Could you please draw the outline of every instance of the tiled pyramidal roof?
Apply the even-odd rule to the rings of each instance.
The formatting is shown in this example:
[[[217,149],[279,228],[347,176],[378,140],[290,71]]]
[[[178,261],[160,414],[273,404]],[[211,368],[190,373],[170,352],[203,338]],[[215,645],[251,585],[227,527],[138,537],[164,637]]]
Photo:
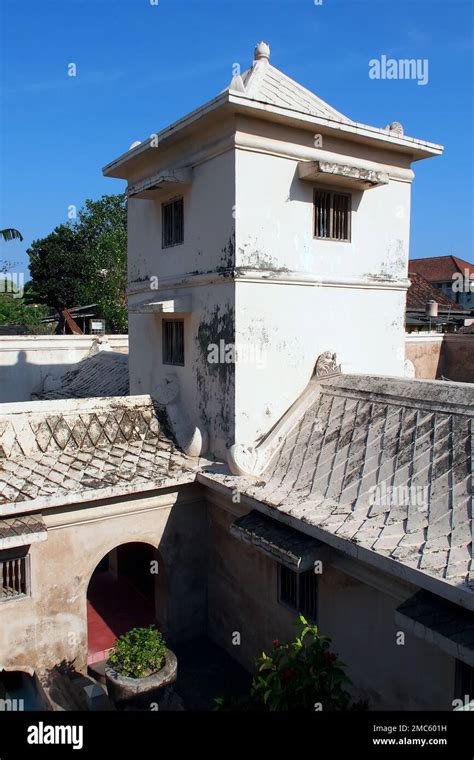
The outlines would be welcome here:
[[[261,58],[254,61],[254,65],[242,75],[244,90],[242,94],[253,100],[311,115],[349,124],[354,124],[354,122],[335,109],[312,92],[270,64],[266,58]],[[235,86],[235,78],[229,89]]]
[[[316,537],[346,551],[348,541],[354,545],[353,553],[357,555],[360,547],[456,586],[472,595],[472,511],[474,386],[469,385],[365,376],[335,375],[326,379],[313,379],[297,404],[254,452],[256,481],[242,476],[235,479],[234,487],[285,515],[317,528]],[[229,485],[231,479],[217,477]]]
[[[0,515],[33,510],[78,499],[104,498],[140,489],[145,490],[194,480],[196,464],[178,450],[166,431],[166,422],[148,395],[124,398],[62,400],[2,405],[0,412]]]

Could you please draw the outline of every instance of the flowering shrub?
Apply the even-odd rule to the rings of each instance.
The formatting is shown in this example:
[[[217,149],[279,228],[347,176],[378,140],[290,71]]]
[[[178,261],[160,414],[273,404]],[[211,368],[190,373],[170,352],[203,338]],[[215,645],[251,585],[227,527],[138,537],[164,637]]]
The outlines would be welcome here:
[[[153,625],[146,628],[135,628],[118,638],[113,648],[109,654],[109,662],[119,674],[134,678],[143,678],[158,671],[164,666],[167,650],[166,643],[161,633]]]
[[[270,654],[263,652],[256,662],[257,670],[253,680],[249,698],[233,700],[217,699],[218,709],[237,710],[304,711],[365,709],[365,703],[352,704],[350,695],[343,686],[351,684],[343,669],[343,664],[330,649],[330,638],[319,635],[317,626],[310,623],[301,615],[297,624],[301,629],[294,641],[288,644],[281,644],[279,640],[274,640]]]

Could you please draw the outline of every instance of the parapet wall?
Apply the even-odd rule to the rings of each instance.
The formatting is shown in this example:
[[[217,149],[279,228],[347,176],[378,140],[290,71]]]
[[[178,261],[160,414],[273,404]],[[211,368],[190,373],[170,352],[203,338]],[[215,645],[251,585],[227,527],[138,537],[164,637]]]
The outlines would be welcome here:
[[[48,385],[64,375],[72,366],[99,350],[107,349],[116,352],[128,354],[128,335],[90,335],[44,336],[0,336],[0,403],[27,401],[31,400],[31,394],[47,389]]]
[[[452,381],[474,383],[474,334],[412,334],[406,336],[405,348],[406,352],[406,358],[413,363],[415,370],[415,377],[419,379],[435,379],[443,377]]]

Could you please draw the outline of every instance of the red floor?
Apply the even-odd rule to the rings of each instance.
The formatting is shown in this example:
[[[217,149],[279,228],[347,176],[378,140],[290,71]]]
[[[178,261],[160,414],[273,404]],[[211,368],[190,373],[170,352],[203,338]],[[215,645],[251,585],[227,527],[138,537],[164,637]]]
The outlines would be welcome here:
[[[106,659],[109,650],[119,636],[134,627],[146,626],[154,622],[155,618],[153,607],[129,582],[122,578],[116,580],[110,572],[101,572],[94,576],[89,587],[87,606],[88,632],[88,665]]]

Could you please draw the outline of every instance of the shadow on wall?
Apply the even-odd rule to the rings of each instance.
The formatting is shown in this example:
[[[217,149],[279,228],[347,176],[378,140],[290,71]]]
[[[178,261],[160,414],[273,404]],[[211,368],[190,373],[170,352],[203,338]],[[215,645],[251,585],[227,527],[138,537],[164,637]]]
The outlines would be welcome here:
[[[40,386],[47,375],[54,375],[59,377],[65,374],[71,366],[70,364],[35,364],[28,361],[28,353],[24,350],[20,350],[17,355],[15,363],[10,364],[6,363],[8,355],[7,351],[3,355],[3,360],[0,367],[0,403],[30,401],[33,388]]]
[[[2,360],[0,367],[0,403],[23,402],[32,400],[32,392],[42,388],[47,378],[60,378],[74,366],[70,363],[46,364],[36,364],[29,361],[27,351],[19,350],[17,356],[16,362],[12,364],[7,364]]]
[[[128,372],[128,355],[122,352],[110,351],[99,351],[74,363],[66,363],[50,364],[46,363],[36,364],[28,360],[28,351],[19,350],[15,364],[3,364],[0,368],[0,403],[22,402],[40,399],[101,397],[129,395]]]

